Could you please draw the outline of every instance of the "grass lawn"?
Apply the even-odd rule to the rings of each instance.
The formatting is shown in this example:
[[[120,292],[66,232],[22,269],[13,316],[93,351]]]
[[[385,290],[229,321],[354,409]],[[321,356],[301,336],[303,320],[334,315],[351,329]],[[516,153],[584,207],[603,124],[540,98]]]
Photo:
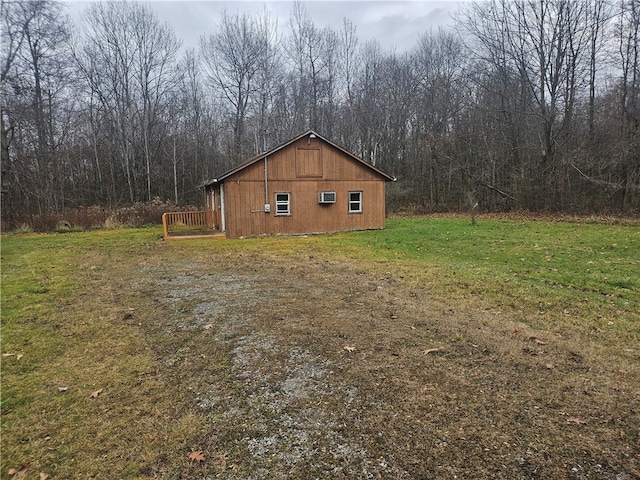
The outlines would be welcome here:
[[[640,478],[640,223],[561,222],[479,218],[478,226],[459,218],[391,218],[385,230],[302,237],[264,237],[239,240],[160,240],[161,229],[111,230],[66,234],[2,236],[2,399],[1,478],[175,478]]]
[[[621,226],[587,223],[500,220],[488,220],[474,228],[467,219],[433,218],[426,221],[422,219],[391,219],[387,230],[350,235],[331,247],[340,250],[347,246],[352,252],[361,250],[366,260],[394,262],[412,280],[423,284],[447,297],[460,298],[492,308],[509,307],[528,323],[543,328],[568,326],[587,332],[613,326],[617,334],[630,334],[629,340],[638,341],[640,329],[635,316],[640,310],[640,225]]]

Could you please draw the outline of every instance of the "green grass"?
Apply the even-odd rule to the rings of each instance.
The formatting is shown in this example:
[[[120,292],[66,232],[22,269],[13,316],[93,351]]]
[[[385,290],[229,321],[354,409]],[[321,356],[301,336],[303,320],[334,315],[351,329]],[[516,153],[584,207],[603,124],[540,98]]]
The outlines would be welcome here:
[[[436,219],[428,222],[410,221],[415,225],[405,227],[406,234],[399,229],[395,238],[380,242],[386,245],[394,241],[401,245],[407,258],[436,265],[441,269],[455,271],[469,281],[490,288],[493,281],[514,283],[515,291],[534,289],[540,291],[543,297],[558,295],[557,289],[570,289],[568,296],[580,292],[600,300],[604,297],[612,298],[619,306],[638,306],[640,283],[636,274],[640,259],[640,229],[636,226],[618,226],[595,224],[507,221],[484,221],[474,228],[462,220],[446,220]],[[625,282],[623,287],[613,282],[614,278]]]
[[[164,314],[146,293],[137,292],[134,287],[145,266],[178,258],[186,264],[208,262],[213,270],[227,255],[284,261],[287,257],[328,259],[349,262],[362,270],[389,273],[403,283],[425,286],[431,301],[468,309],[499,310],[537,329],[588,337],[605,352],[613,346],[637,348],[640,333],[640,225],[482,219],[473,227],[468,219],[444,218],[391,218],[385,230],[302,237],[265,237],[240,240],[194,240],[166,243],[159,240],[160,228],[131,229],[43,235],[19,234],[2,236],[2,473],[29,463],[33,479],[44,466],[58,465],[57,478],[101,476],[111,468],[112,478],[133,478],[157,471],[153,465],[182,461],[200,427],[179,392],[168,397],[166,380],[148,374],[155,368],[154,339],[146,338],[137,326]],[[89,395],[102,387],[103,393],[96,400]]]
[[[636,226],[618,226],[597,224],[485,220],[474,227],[465,219],[391,219],[387,230],[375,233],[369,238],[357,234],[349,240],[363,242],[375,256],[387,252],[387,258],[393,258],[435,266],[442,271],[456,272],[464,282],[472,283],[481,288],[491,288],[490,282],[511,282],[516,278],[515,290],[534,288],[543,290],[545,295],[558,288],[563,288],[593,296],[608,296],[620,306],[637,306],[640,299],[640,278],[637,274],[640,263],[640,228]]]
[[[117,412],[127,408],[124,396],[153,398],[162,387],[149,382],[134,390],[144,372],[152,370],[153,359],[145,348],[145,342],[136,329],[118,322],[127,311],[126,296],[111,291],[105,300],[105,288],[109,289],[110,262],[127,261],[149,242],[156,242],[156,229],[45,235],[10,235],[2,237],[2,476],[10,469],[30,465],[30,474],[34,479],[42,465],[59,465],[58,478],[92,475],[107,470],[109,437],[119,438],[119,433],[128,430],[134,436],[136,431],[127,425],[132,419]],[[141,461],[124,458],[114,472],[120,472],[129,463]],[[91,393],[102,388],[104,398],[90,398]],[[98,438],[105,439],[101,446],[93,440]],[[139,456],[143,460],[144,452],[135,452]]]

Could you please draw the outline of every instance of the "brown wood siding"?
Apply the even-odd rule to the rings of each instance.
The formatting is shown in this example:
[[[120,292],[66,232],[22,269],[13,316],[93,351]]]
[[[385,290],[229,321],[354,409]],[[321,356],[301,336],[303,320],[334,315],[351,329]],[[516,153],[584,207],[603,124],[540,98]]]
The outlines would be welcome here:
[[[309,177],[316,178],[323,178],[323,164],[321,154],[321,149],[317,148],[312,149],[308,148],[298,148],[296,151],[296,176],[299,178],[305,178]]]
[[[265,195],[264,162],[260,161],[227,178],[224,184],[226,229],[229,238],[269,234],[289,234],[326,233],[340,231],[384,228],[385,216],[385,182],[383,178],[338,150],[318,139],[303,139],[267,158],[267,164],[270,213],[264,213]],[[300,171],[296,163],[298,149],[316,149],[322,164],[308,167],[302,171],[310,176],[298,177]],[[291,216],[276,216],[275,197],[276,192],[290,192]],[[349,191],[363,191],[363,213],[348,213],[348,195]],[[318,203],[319,191],[336,191],[336,203],[323,205]]]

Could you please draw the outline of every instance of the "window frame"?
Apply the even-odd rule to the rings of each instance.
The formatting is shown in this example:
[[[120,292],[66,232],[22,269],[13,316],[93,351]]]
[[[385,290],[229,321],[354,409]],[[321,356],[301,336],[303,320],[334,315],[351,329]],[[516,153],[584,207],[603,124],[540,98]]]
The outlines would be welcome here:
[[[277,216],[291,216],[291,192],[275,192],[274,197],[275,210],[274,215]],[[277,199],[279,195],[286,195],[287,197],[286,201]],[[286,206],[286,211],[280,211],[279,206]]]
[[[348,214],[359,214],[363,213],[363,190],[358,190],[356,191],[348,191]],[[352,200],[352,194],[358,194],[358,200]],[[356,204],[358,205],[358,209],[353,209],[352,206]]]

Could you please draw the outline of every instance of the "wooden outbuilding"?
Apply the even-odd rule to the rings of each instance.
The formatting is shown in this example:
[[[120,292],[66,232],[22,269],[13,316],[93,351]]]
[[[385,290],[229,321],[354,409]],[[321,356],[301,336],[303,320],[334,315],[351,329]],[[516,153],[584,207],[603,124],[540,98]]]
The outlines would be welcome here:
[[[212,212],[213,227],[224,232],[227,238],[236,238],[269,234],[307,234],[385,228],[385,183],[395,178],[314,132],[310,130],[265,153],[259,155],[220,176],[203,184],[206,196],[207,211]]]

